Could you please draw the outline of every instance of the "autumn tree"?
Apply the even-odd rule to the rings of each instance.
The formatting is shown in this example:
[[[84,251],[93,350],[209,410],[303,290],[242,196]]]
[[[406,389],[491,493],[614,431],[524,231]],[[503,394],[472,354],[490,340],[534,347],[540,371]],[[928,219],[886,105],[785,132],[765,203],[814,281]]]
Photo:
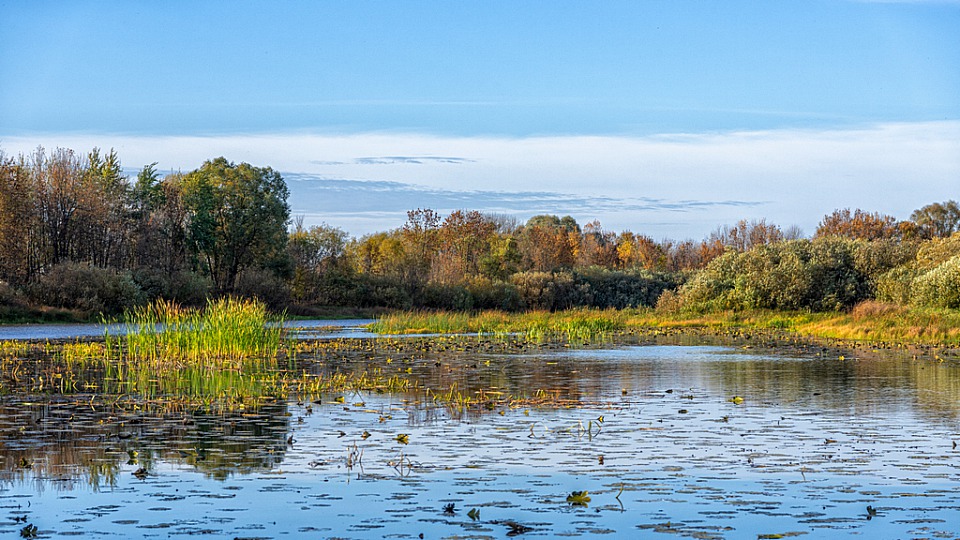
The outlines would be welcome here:
[[[872,213],[857,209],[852,213],[849,208],[836,211],[823,217],[813,237],[818,238],[829,236],[839,236],[854,239],[871,240],[900,237],[900,230],[897,225],[897,221],[894,217],[876,212]]]
[[[640,268],[650,270],[662,270],[666,267],[668,254],[663,245],[656,242],[648,236],[636,234],[630,231],[626,231],[618,237],[617,244],[618,267],[623,269],[634,268]]]
[[[294,272],[291,282],[293,297],[302,304],[318,298],[318,289],[324,279],[332,272],[340,270],[340,262],[345,256],[348,234],[341,229],[325,224],[304,228],[302,216],[296,220],[294,229],[289,233],[287,251],[293,265]]]
[[[784,235],[778,225],[767,223],[765,219],[748,221],[742,219],[732,226],[721,226],[711,236],[709,241],[715,241],[741,252],[746,251],[754,247],[778,242],[784,240]]]
[[[604,231],[601,224],[598,220],[594,220],[583,227],[577,252],[577,265],[583,267],[598,266],[612,268],[618,264],[617,240],[616,234],[610,231]]]
[[[206,162],[198,169],[182,177],[180,189],[188,217],[187,235],[188,243],[200,266],[211,277],[217,290],[223,293],[232,293],[240,275],[246,268],[271,266],[282,257],[287,239],[286,225],[289,219],[288,189],[281,175],[268,167],[262,168],[243,163],[236,165],[222,157]]]
[[[572,217],[567,216],[560,218],[554,215],[540,215],[530,218],[519,234],[518,242],[523,261],[524,269],[541,272],[550,272],[566,268],[572,268],[576,260],[576,251],[579,247],[580,235],[580,227]]]
[[[459,282],[470,276],[479,274],[481,262],[490,249],[490,243],[496,228],[495,224],[478,211],[468,211],[456,210],[446,217],[438,230],[438,251],[432,265],[431,277],[436,281],[447,283]]]
[[[40,263],[39,223],[35,210],[35,194],[28,168],[22,159],[17,161],[0,153],[0,281],[5,281],[16,285],[26,283],[36,271]]]

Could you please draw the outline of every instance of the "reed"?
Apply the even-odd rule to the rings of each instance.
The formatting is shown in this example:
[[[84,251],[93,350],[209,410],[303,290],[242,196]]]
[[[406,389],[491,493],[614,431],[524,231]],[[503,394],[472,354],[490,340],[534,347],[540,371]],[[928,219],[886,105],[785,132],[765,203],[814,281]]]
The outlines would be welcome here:
[[[521,313],[507,313],[499,311],[488,311],[476,313],[454,312],[403,312],[382,316],[368,328],[372,331],[379,334],[474,334],[497,337],[518,334],[535,341],[554,339],[583,341],[596,339],[624,329],[625,312],[613,310],[575,309],[561,312],[538,311]]]
[[[117,352],[124,361],[146,362],[155,367],[179,368],[185,365],[215,369],[240,367],[244,360],[255,358],[275,358],[283,343],[283,330],[279,320],[272,320],[263,304],[256,301],[226,298],[210,301],[204,310],[185,309],[172,302],[159,301],[127,314],[124,320],[126,334],[119,336],[105,335],[106,347]]]

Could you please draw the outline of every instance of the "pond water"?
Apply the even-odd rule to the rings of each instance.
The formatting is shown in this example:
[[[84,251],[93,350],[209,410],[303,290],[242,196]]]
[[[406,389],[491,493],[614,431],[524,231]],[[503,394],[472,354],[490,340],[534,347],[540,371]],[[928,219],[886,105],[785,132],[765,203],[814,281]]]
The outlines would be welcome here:
[[[464,409],[423,398],[423,393],[330,395],[316,402],[283,401],[236,413],[115,408],[78,399],[4,396],[0,402],[0,535],[143,537],[194,535],[222,538],[495,538],[517,537],[770,538],[779,537],[960,538],[960,413],[960,369],[959,364],[877,352],[858,358],[725,347],[656,344],[523,354],[428,353],[406,365],[423,388],[447,388],[454,381],[463,392],[478,396],[499,392],[538,399]],[[385,357],[366,357],[363,368],[396,369]]]
[[[122,324],[25,324],[21,325],[0,325],[0,340],[56,340],[103,337],[106,331],[115,336],[125,334],[127,328]],[[371,319],[319,319],[317,320],[302,320],[284,321],[283,326],[295,331],[293,335],[300,339],[329,338],[333,337],[340,338],[371,337],[375,336],[363,327],[375,321]]]

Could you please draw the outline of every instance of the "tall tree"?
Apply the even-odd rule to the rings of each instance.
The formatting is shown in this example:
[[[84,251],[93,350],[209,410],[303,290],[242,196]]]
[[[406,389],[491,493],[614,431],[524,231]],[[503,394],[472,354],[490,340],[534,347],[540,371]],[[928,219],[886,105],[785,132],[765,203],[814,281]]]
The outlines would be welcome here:
[[[289,220],[288,189],[281,175],[269,168],[260,168],[244,163],[236,165],[221,157],[204,163],[202,167],[185,175],[182,180],[182,198],[188,213],[188,242],[202,269],[208,272],[218,291],[222,293],[232,293],[243,270],[256,266],[266,267],[284,253],[287,237],[286,226]]]
[[[960,230],[960,206],[954,199],[941,203],[933,203],[916,210],[911,214],[910,218],[918,227],[923,237],[928,238],[945,238]]]
[[[26,283],[36,271],[40,261],[39,222],[35,207],[36,202],[35,192],[29,169],[23,159],[16,161],[0,153],[0,280],[15,284]]]

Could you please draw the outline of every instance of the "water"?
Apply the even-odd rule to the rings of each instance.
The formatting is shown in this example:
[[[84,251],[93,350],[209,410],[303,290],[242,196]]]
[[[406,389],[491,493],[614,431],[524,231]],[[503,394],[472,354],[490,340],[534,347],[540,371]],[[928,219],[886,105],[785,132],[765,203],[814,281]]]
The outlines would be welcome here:
[[[453,383],[483,403],[482,391],[530,398],[461,410],[423,399],[423,395],[356,394],[324,396],[320,403],[290,401],[264,405],[260,410],[215,414],[184,410],[92,406],[80,399],[51,402],[23,396],[5,396],[0,411],[0,534],[14,535],[32,523],[40,536],[160,537],[194,535],[228,538],[530,538],[579,537],[750,538],[777,535],[817,538],[960,538],[960,427],[960,367],[950,360],[944,363],[876,352],[854,359],[715,346],[652,345],[533,354],[428,353],[406,364],[423,386],[441,389]],[[366,359],[362,368],[400,369],[378,356]],[[567,498],[575,491],[588,491],[589,502],[574,504]]]
[[[125,325],[120,324],[25,324],[23,325],[0,325],[0,340],[56,340],[101,337],[108,331],[112,335],[123,335],[126,331]],[[284,322],[284,327],[295,330],[294,335],[301,339],[328,338],[343,337],[347,338],[362,337],[374,337],[372,333],[364,329],[364,326],[374,322],[374,319],[333,319],[331,320],[297,320]]]

